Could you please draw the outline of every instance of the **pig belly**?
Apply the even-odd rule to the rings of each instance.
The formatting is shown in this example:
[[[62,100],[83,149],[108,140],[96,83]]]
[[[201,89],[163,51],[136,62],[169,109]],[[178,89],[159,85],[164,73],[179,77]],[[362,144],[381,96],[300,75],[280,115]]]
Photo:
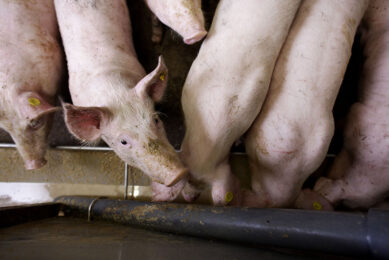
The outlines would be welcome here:
[[[182,146],[182,156],[183,160],[190,170],[193,183],[204,183],[212,186],[212,199],[215,205],[223,205],[229,203],[238,203],[238,195],[235,191],[239,185],[232,175],[228,159],[228,155],[232,145],[249,127],[254,120],[260,109],[267,92],[275,62],[289,29],[300,2],[295,0],[268,1],[246,0],[239,1],[231,0],[221,0],[218,5],[213,22],[208,35],[201,48],[198,56],[191,67],[183,89],[182,104],[185,117],[187,131]],[[184,197],[189,198],[197,197],[191,191],[198,190],[187,184],[184,190]]]
[[[290,32],[276,64],[267,98],[261,111],[248,133],[245,141],[252,175],[252,191],[245,192],[243,204],[247,206],[262,207],[284,207],[291,206],[299,193],[305,179],[318,167],[325,157],[333,134],[333,122],[332,109],[347,66],[356,29],[367,7],[367,1],[349,1],[319,0],[317,1],[304,1],[299,10]]]
[[[362,40],[364,44],[364,50],[365,58],[362,76],[359,86],[359,101],[353,105],[348,115],[344,135],[344,145],[330,170],[328,178],[320,178],[313,189],[334,205],[341,203],[352,208],[367,208],[383,200],[389,193],[389,87],[389,1],[371,1],[363,23],[367,26],[362,27]]]

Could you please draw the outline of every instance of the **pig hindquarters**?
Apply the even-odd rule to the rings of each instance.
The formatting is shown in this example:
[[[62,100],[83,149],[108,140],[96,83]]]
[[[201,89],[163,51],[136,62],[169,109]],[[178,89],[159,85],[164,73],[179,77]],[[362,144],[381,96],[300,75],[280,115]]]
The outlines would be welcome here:
[[[184,198],[188,200],[194,199],[201,185],[211,185],[212,198],[214,205],[239,204],[239,184],[235,179],[231,171],[228,159],[231,146],[249,127],[257,115],[267,92],[271,76],[275,62],[293,19],[300,3],[298,0],[266,0],[262,1],[252,0],[221,0],[218,5],[210,31],[202,45],[199,53],[190,70],[183,89],[182,102],[186,125],[186,132],[182,147],[182,158],[190,170],[191,176],[183,191]]]
[[[64,104],[66,124],[71,133],[80,139],[89,142],[93,142],[101,138],[127,163],[140,169],[150,176],[152,180],[168,186],[172,185],[185,176],[187,171],[180,162],[173,148],[168,142],[162,123],[154,109],[154,101],[159,101],[162,97],[167,83],[167,69],[161,57],[156,69],[147,75],[138,60],[132,43],[131,28],[128,11],[124,0],[106,1],[90,1],[86,0],[74,1],[56,0],[55,4],[58,20],[68,62],[70,91],[74,105]]]
[[[264,106],[247,135],[246,146],[250,164],[252,187],[253,192],[246,192],[243,205],[259,207],[285,207],[292,206],[301,189],[303,183],[310,174],[318,167],[325,157],[333,134],[333,124],[332,108],[344,75],[350,55],[355,32],[369,1],[351,0],[347,1],[329,0],[321,0],[313,1],[307,0],[302,3],[276,64],[268,94]]]
[[[359,95],[358,102],[353,105],[349,112],[344,133],[344,144],[341,152],[337,155],[327,178],[320,178],[314,187],[314,191],[325,198],[331,205],[335,206],[342,202],[346,206],[354,208],[367,208],[382,200],[389,195],[389,68],[389,1],[376,0],[371,2],[362,23],[361,29],[365,60],[359,86]],[[305,202],[302,207],[310,208],[312,204],[312,194],[305,194]]]
[[[204,27],[204,17],[201,8],[201,0],[146,0],[147,4],[151,10],[159,19],[162,22],[180,34],[183,38],[186,44],[192,44],[197,42],[201,40],[207,33]]]
[[[10,133],[24,162],[27,169],[36,169],[42,167],[46,162],[44,156],[47,149],[47,138],[50,128],[53,112],[58,109],[53,107],[54,99],[63,69],[62,55],[58,41],[59,34],[57,26],[53,1],[49,0],[35,1],[30,0],[20,1],[11,1],[1,0],[0,5],[0,96],[1,101],[0,114],[0,126]]]

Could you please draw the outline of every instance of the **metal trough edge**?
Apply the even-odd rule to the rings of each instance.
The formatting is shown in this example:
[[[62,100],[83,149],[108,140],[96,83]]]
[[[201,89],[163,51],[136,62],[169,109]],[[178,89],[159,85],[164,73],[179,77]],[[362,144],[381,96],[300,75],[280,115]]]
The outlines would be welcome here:
[[[217,207],[188,204],[156,203],[122,200],[100,199],[85,197],[62,196],[54,201],[63,204],[65,215],[85,217],[89,214],[89,218],[136,226],[165,232],[248,243],[255,245],[264,245],[305,250],[312,250],[336,254],[358,256],[372,256],[378,258],[389,258],[389,211],[374,209],[370,209],[367,214],[359,213],[326,212],[286,209],[264,209],[225,207]]]

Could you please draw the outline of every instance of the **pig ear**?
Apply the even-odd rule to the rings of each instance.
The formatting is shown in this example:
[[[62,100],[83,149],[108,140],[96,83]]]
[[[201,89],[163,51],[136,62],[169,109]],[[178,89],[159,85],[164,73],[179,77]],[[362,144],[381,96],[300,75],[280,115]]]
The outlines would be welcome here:
[[[50,113],[52,113],[61,109],[60,107],[56,107],[49,104],[47,100],[39,94],[35,92],[24,92],[19,94],[17,98],[18,102],[18,106],[20,113],[23,118],[30,119],[34,119],[39,118],[46,115]]]
[[[84,141],[91,142],[97,141],[101,136],[102,132],[102,128],[109,122],[110,114],[108,110],[104,108],[98,107],[80,107],[72,105],[67,103],[63,103],[65,122],[70,132],[76,137]]]
[[[142,98],[149,96],[151,98],[156,102],[159,102],[162,98],[166,88],[167,84],[168,70],[161,55],[159,59],[157,67],[152,72],[147,75],[140,81],[138,83],[135,88],[137,94]]]

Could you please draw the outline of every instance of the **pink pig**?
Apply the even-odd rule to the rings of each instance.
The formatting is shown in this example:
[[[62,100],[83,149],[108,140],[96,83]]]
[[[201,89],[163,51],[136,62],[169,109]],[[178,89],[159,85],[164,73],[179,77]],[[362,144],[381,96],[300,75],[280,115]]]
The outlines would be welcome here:
[[[58,42],[59,34],[55,14],[53,0],[34,1],[30,0],[20,1],[9,1],[1,0],[0,5],[0,114],[0,126],[9,132],[17,146],[18,151],[24,160],[26,169],[38,169],[47,163],[44,157],[47,149],[47,137],[50,129],[52,114],[59,109],[53,106],[55,97],[63,69],[63,56]]]
[[[323,209],[329,209],[340,204],[352,208],[367,208],[385,199],[389,193],[389,72],[389,1],[372,0],[363,20],[361,28],[365,60],[358,90],[359,94],[358,102],[353,105],[349,112],[344,133],[344,142],[342,150],[336,157],[327,178],[321,177],[314,186],[314,191],[305,190],[296,202],[297,207],[311,209],[320,204]]]
[[[70,1],[56,0],[55,4],[58,20],[68,62],[69,76],[69,86],[73,104],[64,104],[65,121],[68,128],[72,134],[83,141],[94,142],[102,138],[116,153],[123,160],[129,164],[138,168],[150,176],[153,181],[169,186],[174,184],[186,175],[187,171],[178,158],[173,148],[167,140],[163,125],[154,109],[154,101],[160,101],[166,88],[167,78],[167,69],[161,57],[155,70],[147,75],[138,60],[133,45],[131,35],[131,27],[128,10],[124,0],[105,1],[99,0],[92,1],[88,0]]]
[[[325,157],[333,134],[334,128],[332,109],[350,57],[354,36],[358,25],[368,5],[368,1],[356,0],[341,1],[335,0],[305,0],[300,7],[279,57],[273,73],[271,85],[263,107],[247,134],[246,147],[250,162],[252,192],[247,192],[244,201],[245,206],[264,207],[288,207],[292,206],[308,176],[318,168]]]
[[[215,205],[240,204],[239,184],[232,172],[229,163],[229,151],[234,142],[247,131],[257,115],[266,96],[272,73],[277,57],[286,38],[296,12],[300,4],[300,0],[267,0],[263,1],[253,0],[220,0],[208,36],[204,41],[197,57],[193,63],[183,87],[182,102],[186,126],[186,132],[182,147],[182,159],[190,170],[190,180],[185,184],[181,182],[171,189],[159,189],[154,185],[154,197],[160,200],[172,200],[184,184],[183,194],[184,198],[190,201],[196,198],[201,190],[211,187],[211,200]]]

